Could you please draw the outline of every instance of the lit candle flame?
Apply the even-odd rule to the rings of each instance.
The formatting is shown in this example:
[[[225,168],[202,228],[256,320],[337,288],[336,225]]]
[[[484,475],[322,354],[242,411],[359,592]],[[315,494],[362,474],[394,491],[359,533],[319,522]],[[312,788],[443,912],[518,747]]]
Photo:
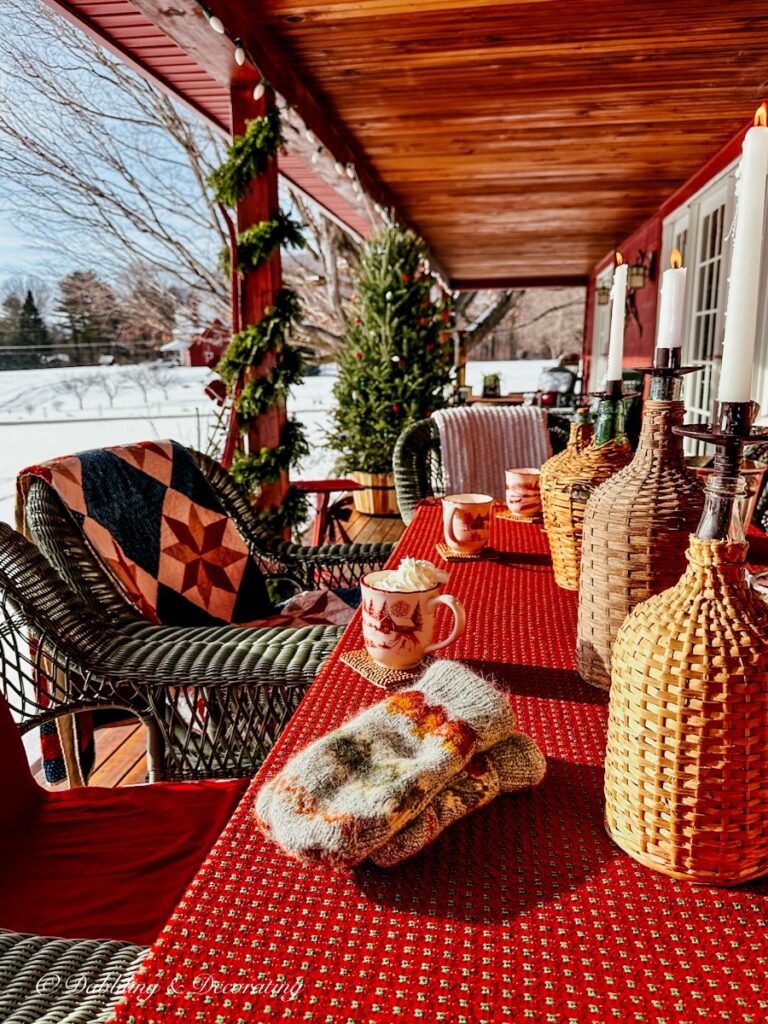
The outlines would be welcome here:
[[[621,252],[617,251],[616,254],[616,264],[617,266],[622,264],[623,262],[623,258]]]
[[[682,255],[679,249],[673,249],[670,255],[670,266],[675,269],[681,268],[682,264]]]
[[[764,127],[768,126],[768,107],[764,101],[756,111],[754,117],[754,125]]]

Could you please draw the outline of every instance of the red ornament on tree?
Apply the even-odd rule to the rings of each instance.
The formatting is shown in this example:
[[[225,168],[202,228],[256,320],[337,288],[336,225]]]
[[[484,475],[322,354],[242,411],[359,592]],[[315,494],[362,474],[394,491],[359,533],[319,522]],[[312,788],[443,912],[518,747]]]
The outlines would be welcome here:
[[[360,318],[358,317],[356,317],[354,322],[358,325],[362,322]]]
[[[355,354],[355,358],[359,360],[362,359],[362,353],[359,351],[358,350]]]
[[[392,407],[392,411],[396,413],[400,413],[400,406],[397,404],[393,404]]]
[[[411,279],[409,274],[405,273],[403,274],[402,275],[402,281],[407,283]]]

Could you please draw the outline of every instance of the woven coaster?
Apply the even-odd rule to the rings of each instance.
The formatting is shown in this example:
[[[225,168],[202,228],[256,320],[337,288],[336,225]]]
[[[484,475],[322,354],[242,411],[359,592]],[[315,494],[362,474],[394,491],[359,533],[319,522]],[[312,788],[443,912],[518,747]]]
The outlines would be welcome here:
[[[495,510],[495,516],[500,519],[504,519],[517,522],[522,522],[535,524],[539,524],[543,523],[543,516],[539,515],[534,517],[520,515],[512,512],[507,508]]]
[[[365,649],[356,649],[342,654],[340,660],[357,672],[374,685],[385,690],[393,690],[420,678],[428,664],[432,659],[428,657],[412,668],[408,669],[397,670],[384,667],[373,660]]]
[[[495,560],[498,554],[494,548],[487,547],[475,553],[468,554],[460,553],[455,551],[443,542],[437,542],[435,546],[438,553],[443,559],[449,562],[479,561],[488,560]]]

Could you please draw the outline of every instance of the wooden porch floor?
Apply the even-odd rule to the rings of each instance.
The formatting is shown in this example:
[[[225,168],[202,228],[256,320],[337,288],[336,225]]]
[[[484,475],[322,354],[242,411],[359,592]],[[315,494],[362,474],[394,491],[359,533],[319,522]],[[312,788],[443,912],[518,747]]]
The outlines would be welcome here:
[[[138,784],[146,781],[145,737],[143,727],[138,723],[113,726],[99,730],[96,739],[96,764],[89,781],[90,785],[110,787]],[[388,518],[370,517],[354,512],[346,529],[352,541],[373,543],[398,541],[405,528],[403,522],[397,517]],[[35,777],[41,785],[46,785],[42,772],[40,757],[31,765]],[[49,788],[64,788],[64,783]]]

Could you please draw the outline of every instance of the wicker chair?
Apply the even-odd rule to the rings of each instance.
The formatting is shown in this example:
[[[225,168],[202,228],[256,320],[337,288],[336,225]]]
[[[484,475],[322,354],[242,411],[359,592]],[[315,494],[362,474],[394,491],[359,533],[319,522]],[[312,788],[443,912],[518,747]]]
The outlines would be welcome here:
[[[444,494],[442,457],[438,427],[431,418],[416,423],[401,434],[394,449],[393,462],[398,504],[403,521],[407,524],[412,520],[417,502],[428,497],[440,497]],[[564,449],[568,441],[570,422],[567,417],[549,413],[548,418],[548,428],[554,454]]]
[[[0,930],[0,1020],[12,1024],[32,1024],[43,1021],[47,1024],[103,1024],[112,1018],[115,1005],[121,996],[121,988],[137,971],[148,951],[147,947],[120,942],[53,938]]]
[[[275,539],[266,534],[248,502],[228,472],[217,461],[191,450],[193,459],[209,480],[223,507],[235,524],[265,575],[287,576],[295,580],[305,589],[315,589],[322,585],[332,589],[356,586],[365,573],[382,567],[395,547],[390,543],[357,543],[319,546],[301,545]],[[25,526],[32,538],[69,585],[87,601],[123,620],[128,612],[132,621],[143,621],[119,594],[77,529],[56,492],[42,478],[31,480],[25,508]]]
[[[79,594],[67,585],[33,544],[8,526],[0,522],[0,674],[3,690],[22,732],[68,713],[116,708],[136,715],[147,728],[148,779],[232,778],[252,774],[273,745],[320,666],[341,636],[342,627],[317,626],[295,629],[224,626],[172,627],[151,624],[140,618],[87,562],[80,565]],[[57,549],[57,557],[65,560],[71,532]]]

